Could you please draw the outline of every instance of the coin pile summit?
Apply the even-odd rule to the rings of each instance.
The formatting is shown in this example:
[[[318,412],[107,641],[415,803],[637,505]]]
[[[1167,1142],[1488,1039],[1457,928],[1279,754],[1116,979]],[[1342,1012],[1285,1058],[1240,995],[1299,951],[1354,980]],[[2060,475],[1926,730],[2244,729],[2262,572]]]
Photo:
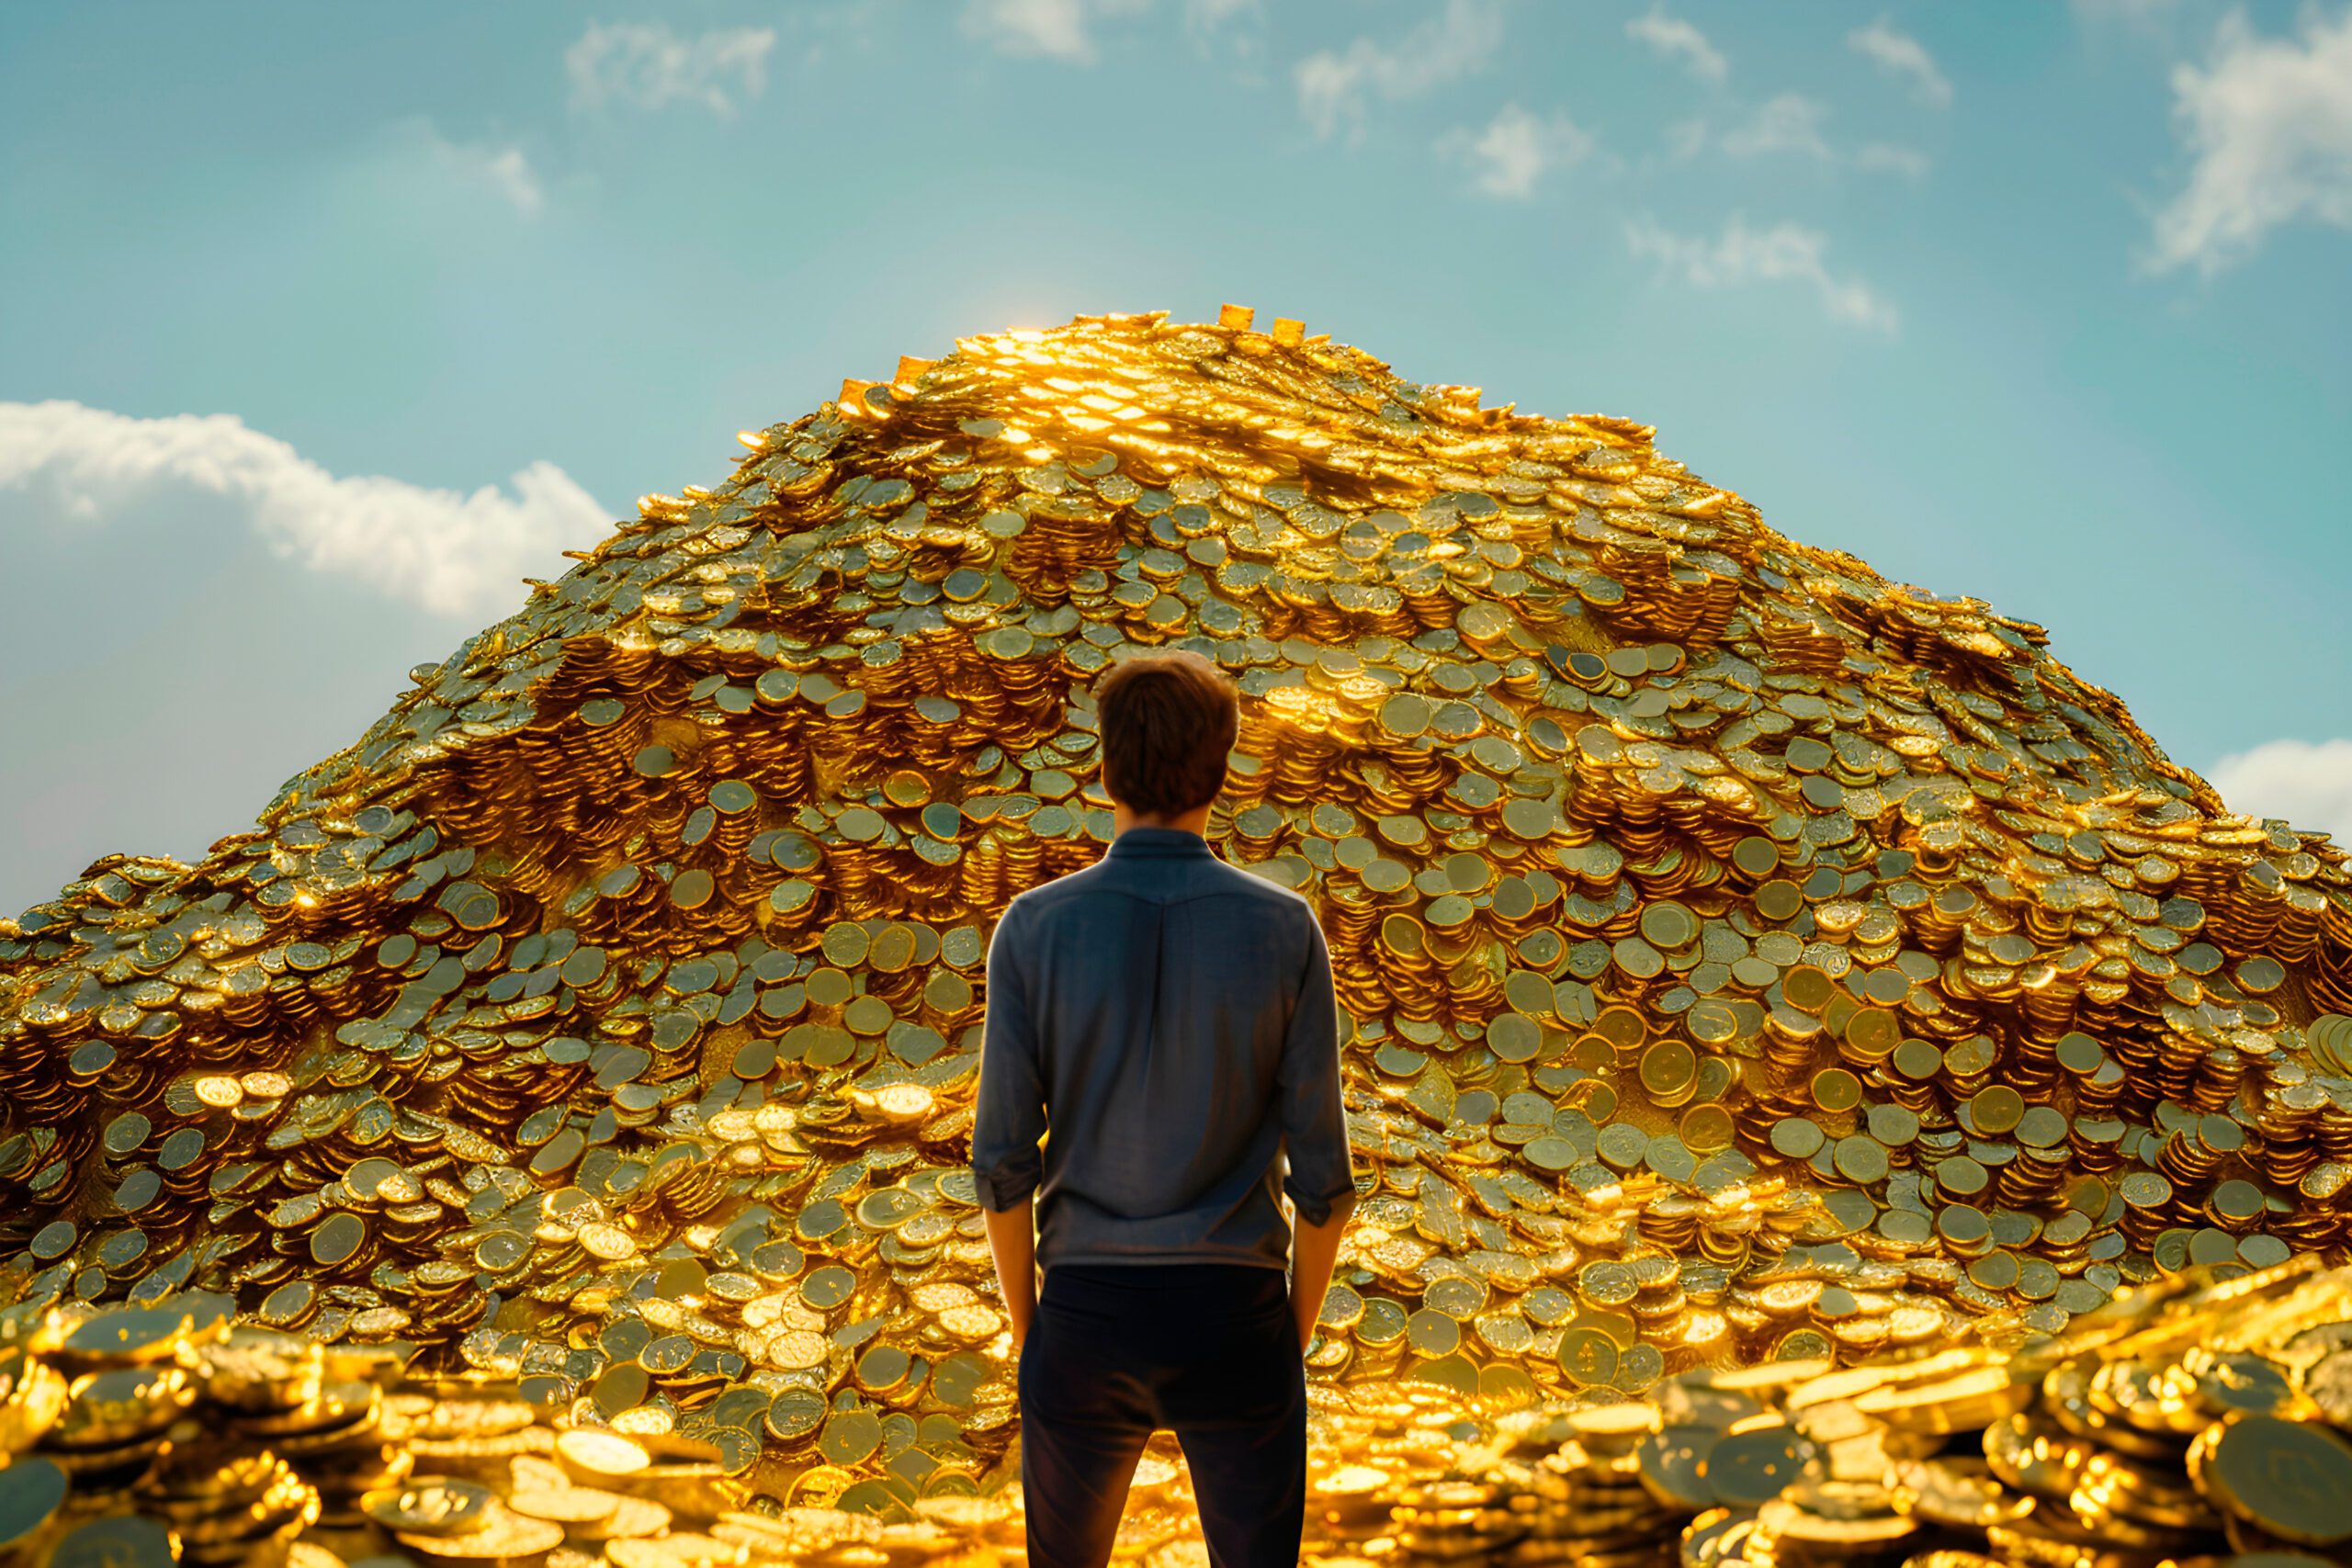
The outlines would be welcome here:
[[[977,336],[763,431],[722,484],[657,497],[515,612],[430,666],[360,739],[303,773],[198,863],[114,855],[0,930],[0,1302],[34,1313],[219,1296],[245,1325],[395,1358],[413,1374],[497,1380],[586,1435],[703,1445],[750,1495],[913,1520],[917,1504],[1001,1490],[1018,1428],[1011,1343],[967,1159],[990,922],[1015,892],[1092,862],[1111,835],[1088,685],[1129,649],[1191,647],[1234,673],[1244,721],[1210,836],[1224,857],[1309,897],[1328,931],[1344,1019],[1349,1130],[1363,1189],[1308,1356],[1321,1456],[1409,1389],[1503,1413],[1623,1401],[1711,1371],[2012,1348],[2193,1269],[2222,1280],[2352,1245],[2352,872],[2324,837],[2233,814],[2023,623],[1788,539],[1620,417],[1532,418],[1234,306],[1210,325],[1132,314]],[[1636,1432],[1588,1417],[1568,1493],[1630,1522],[1654,1513]],[[1424,1477],[1400,1504],[1432,1559],[1505,1529],[1507,1503]],[[1739,1471],[1760,1503],[1789,1457],[1759,1438]]]

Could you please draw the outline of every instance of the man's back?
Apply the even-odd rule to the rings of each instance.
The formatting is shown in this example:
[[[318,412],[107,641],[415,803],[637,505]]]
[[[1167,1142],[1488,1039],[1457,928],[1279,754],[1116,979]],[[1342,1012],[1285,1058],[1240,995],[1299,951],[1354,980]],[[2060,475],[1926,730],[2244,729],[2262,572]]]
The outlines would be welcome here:
[[[989,949],[985,1041],[971,1162],[988,1204],[1001,1210],[1037,1190],[1038,1263],[1232,1262],[1286,1268],[1290,1237],[1276,1195],[1287,1190],[1303,1216],[1319,1224],[1353,1187],[1341,1105],[1336,1015],[1325,940],[1304,897],[1223,863],[1196,833],[1139,826],[1120,833],[1101,863],[1017,897],[999,923]],[[1035,1145],[1050,1106],[1051,1129],[1041,1157]]]
[[[1209,1556],[1227,1568],[1287,1568],[1297,1561],[1305,1511],[1307,1410],[1304,1364],[1355,1194],[1340,1095],[1336,1004],[1324,938],[1305,898],[1225,864],[1202,837],[1227,783],[1240,726],[1236,682],[1201,651],[1184,648],[1136,652],[1105,669],[1091,694],[1115,837],[1101,862],[1012,899],[991,938],[972,1163],[1017,1359],[1028,1561],[1058,1568],[1101,1568],[1113,1558],[1127,1485],[1153,1431],[1173,1430],[1193,1476]],[[1281,1209],[1287,1191],[1301,1224],[1295,1238]]]

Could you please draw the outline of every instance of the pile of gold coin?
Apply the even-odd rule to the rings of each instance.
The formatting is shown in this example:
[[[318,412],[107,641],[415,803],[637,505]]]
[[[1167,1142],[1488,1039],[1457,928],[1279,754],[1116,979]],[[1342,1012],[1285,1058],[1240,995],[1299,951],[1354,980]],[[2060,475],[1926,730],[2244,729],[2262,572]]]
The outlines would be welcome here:
[[[2206,1265],[2137,1289],[2011,1353],[1972,1343],[1836,1369],[1826,1358],[1684,1371],[1641,1395],[1595,1388],[1503,1410],[1437,1382],[1414,1379],[1317,1387],[1303,1562],[1327,1568],[1511,1563],[1770,1565],[1871,1562],[1924,1568],[2054,1563],[2130,1568],[2342,1562],[2352,1540],[2352,1269],[2324,1274],[2307,1254],[2257,1273]],[[550,1407],[506,1379],[416,1379],[392,1356],[241,1324],[230,1297],[182,1292],[143,1307],[19,1306],[0,1314],[0,1563],[128,1568],[183,1562],[303,1568],[434,1563],[647,1568],[793,1563],[825,1568],[1004,1568],[1026,1561],[1020,1487],[918,1499],[904,1520],[760,1496],[711,1444]],[[1180,1453],[1161,1433],[1137,1465],[1115,1553],[1155,1568],[1198,1568],[1206,1556]]]
[[[1621,418],[1521,416],[1467,388],[1410,383],[1363,352],[1231,307],[1212,325],[1125,315],[979,336],[763,431],[723,484],[661,497],[406,690],[364,737],[302,774],[198,864],[117,855],[0,929],[0,1301],[36,1313],[217,1295],[241,1325],[514,1388],[518,1401],[639,1443],[695,1443],[746,1495],[913,1524],[920,1505],[994,1494],[1018,1433],[1012,1349],[967,1159],[989,930],[1013,893],[1093,862],[1110,837],[1090,683],[1134,649],[1193,647],[1234,673],[1244,723],[1209,834],[1221,855],[1309,897],[1331,941],[1361,1197],[1307,1359],[1328,1463],[1362,1408],[1411,1394],[1501,1416],[1651,1393],[1694,1373],[2018,1345],[2193,1269],[2245,1275],[2352,1245],[2352,869],[2324,837],[2235,815],[2023,623],[1789,540]],[[1647,1519],[1630,1435],[1603,1427],[1532,1495],[1566,1515]],[[1421,1554],[1482,1551],[1521,1494],[1477,1495],[1435,1478],[1408,1506]],[[1797,1560],[1806,1527],[1774,1515],[1742,1539]]]
[[[2079,1564],[2086,1568],[2234,1563],[2270,1568],[2352,1561],[2352,1270],[2320,1274],[2309,1254],[2267,1269],[2224,1280],[2224,1269],[2201,1267],[2134,1290],[2012,1357],[1962,1349],[1802,1376],[1770,1364],[1708,1378],[1707,1390],[1764,1397],[1771,1407],[1713,1430],[1663,1425],[1641,1452],[1642,1474],[1657,1494],[1700,1508],[1679,1537],[1685,1564],[1901,1563],[1909,1568],[1988,1568],[1992,1564]]]
[[[745,1505],[746,1489],[726,1477],[715,1448],[684,1438],[579,1427],[493,1380],[422,1381],[401,1376],[397,1358],[236,1323],[233,1300],[186,1292],[141,1308],[17,1308],[0,1315],[0,1562],[138,1568],[178,1562],[262,1568],[338,1568],[346,1563],[701,1568],[710,1564],[806,1564],[849,1568],[961,1560],[1010,1514],[967,1498],[928,1502],[926,1520],[888,1525],[866,1513]]]

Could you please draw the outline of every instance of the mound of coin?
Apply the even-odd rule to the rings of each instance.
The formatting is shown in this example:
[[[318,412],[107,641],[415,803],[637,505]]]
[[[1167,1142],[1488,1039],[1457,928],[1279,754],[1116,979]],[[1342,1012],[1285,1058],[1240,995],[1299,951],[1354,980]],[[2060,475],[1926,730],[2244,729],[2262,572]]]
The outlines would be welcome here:
[[[1308,1357],[1321,1425],[1408,1385],[1510,1408],[1653,1387],[1689,1370],[2014,1342],[2191,1266],[2254,1269],[2352,1243],[2352,875],[2325,839],[2233,815],[2023,624],[1792,542],[1614,417],[1530,418],[1232,308],[1213,326],[1125,315],[977,337],[766,431],[722,485],[662,497],[406,691],[360,740],[304,773],[198,864],[116,856],[0,931],[0,1291],[31,1308],[219,1292],[248,1323],[500,1379],[595,1430],[704,1443],[763,1495],[883,1513],[998,1483],[1016,1427],[1012,1347],[967,1160],[989,930],[1013,892],[1091,863],[1110,834],[1087,684],[1128,649],[1193,647],[1235,672],[1244,726],[1210,833],[1222,854],[1315,900],[1345,1007],[1351,1134],[1367,1183]],[[1480,1528],[1480,1506],[1430,1500],[1427,1529]]]

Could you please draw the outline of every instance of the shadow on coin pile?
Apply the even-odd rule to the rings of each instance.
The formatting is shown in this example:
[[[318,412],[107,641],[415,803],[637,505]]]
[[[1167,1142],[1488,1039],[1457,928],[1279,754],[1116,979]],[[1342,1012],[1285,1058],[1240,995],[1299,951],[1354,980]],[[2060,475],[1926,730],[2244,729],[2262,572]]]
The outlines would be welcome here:
[[[1314,900],[1346,1013],[1349,1124],[1363,1190],[1308,1359],[1324,1475],[1405,1401],[1508,1415],[1652,1392],[1691,1371],[2001,1346],[2061,1332],[2126,1286],[2344,1253],[2352,1218],[2352,901],[2343,853],[2323,837],[2240,817],[2046,650],[2041,629],[1789,540],[1621,418],[1521,416],[1464,388],[1408,383],[1365,353],[1231,309],[1210,326],[1126,315],[978,337],[765,431],[720,485],[662,497],[414,682],[364,737],[307,772],[197,864],[116,856],[0,930],[0,1296],[29,1310],[217,1294],[246,1323],[511,1388],[517,1401],[638,1444],[687,1443],[758,1495],[910,1521],[922,1504],[992,1498],[1017,1472],[1011,1343],[967,1163],[988,932],[1012,893],[1092,862],[1110,833],[1088,682],[1130,649],[1189,646],[1234,671],[1244,710],[1229,787],[1208,826],[1219,853]],[[1429,1530],[1484,1526],[1491,1503],[1424,1498]]]

